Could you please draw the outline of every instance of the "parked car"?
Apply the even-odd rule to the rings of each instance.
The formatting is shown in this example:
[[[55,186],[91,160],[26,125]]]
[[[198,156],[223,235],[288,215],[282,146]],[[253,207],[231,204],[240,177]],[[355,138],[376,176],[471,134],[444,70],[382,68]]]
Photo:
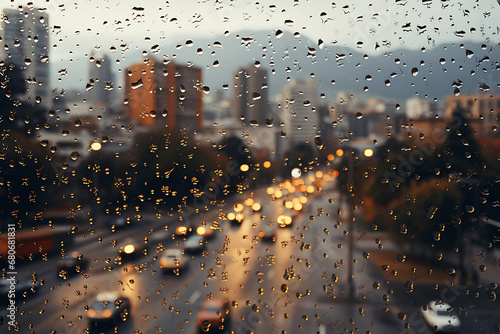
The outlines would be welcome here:
[[[116,292],[102,292],[96,296],[95,300],[91,303],[87,312],[88,321],[91,327],[104,327],[111,328],[123,321],[126,321],[130,316],[130,300]]]
[[[230,322],[230,314],[229,303],[227,299],[217,298],[213,298],[215,299],[206,300],[202,305],[198,313],[196,322],[198,330],[204,333],[225,332],[229,332]]]
[[[189,257],[185,255],[181,249],[173,248],[171,249],[166,249],[162,254],[160,258],[160,267],[167,273],[173,273],[176,275],[178,275],[187,268]]]
[[[455,332],[459,330],[461,324],[458,317],[451,306],[445,302],[433,300],[427,304],[422,307],[421,312],[423,316],[426,321],[435,331],[444,332]]]

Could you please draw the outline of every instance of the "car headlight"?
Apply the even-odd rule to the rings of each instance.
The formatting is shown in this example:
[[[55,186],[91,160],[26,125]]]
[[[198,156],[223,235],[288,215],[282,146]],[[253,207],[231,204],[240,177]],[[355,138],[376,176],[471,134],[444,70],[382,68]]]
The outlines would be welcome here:
[[[133,245],[129,244],[130,245],[126,245],[124,248],[124,252],[127,254],[130,254],[134,252],[135,251],[135,247]]]
[[[240,223],[243,221],[244,217],[244,215],[240,213],[238,213],[235,218],[236,218],[236,221]]]
[[[94,317],[96,315],[96,311],[93,309],[89,309],[87,315],[88,313],[88,317]]]
[[[199,227],[198,227],[196,231],[198,233],[196,234],[203,235],[207,232],[206,231],[205,227],[201,226]]]

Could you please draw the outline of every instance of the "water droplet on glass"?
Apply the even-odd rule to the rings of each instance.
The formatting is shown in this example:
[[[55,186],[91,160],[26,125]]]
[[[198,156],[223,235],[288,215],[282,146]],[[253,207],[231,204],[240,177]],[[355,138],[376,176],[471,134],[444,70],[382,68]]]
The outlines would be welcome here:
[[[48,145],[48,140],[42,140],[40,143],[42,147],[47,147]]]
[[[252,98],[254,101],[257,100],[261,99],[261,95],[259,93],[255,92],[253,93],[252,94]]]
[[[414,67],[415,68],[412,68],[411,72],[413,76],[417,76],[418,74],[418,68]]]
[[[282,37],[283,35],[283,31],[278,29],[275,34],[276,38],[278,39]]]
[[[138,81],[131,83],[131,88],[133,89],[137,89],[143,86],[142,78],[141,77]]]
[[[75,127],[77,127],[81,126],[82,123],[77,117],[74,122]]]
[[[474,56],[474,52],[472,50],[468,50],[467,48],[466,53],[467,58],[469,58],[469,59],[473,57]]]
[[[361,112],[357,112],[356,117],[357,119],[361,119],[363,116]]]
[[[273,119],[266,119],[265,121],[265,125],[270,128],[271,127],[273,127]]]
[[[324,141],[319,137],[315,137],[314,142],[317,148],[321,150],[322,149],[324,145]]]
[[[62,131],[62,136],[67,136],[69,134],[69,130],[65,129],[63,130]]]
[[[77,151],[73,151],[70,155],[70,158],[74,161],[76,161],[79,157],[79,153]]]

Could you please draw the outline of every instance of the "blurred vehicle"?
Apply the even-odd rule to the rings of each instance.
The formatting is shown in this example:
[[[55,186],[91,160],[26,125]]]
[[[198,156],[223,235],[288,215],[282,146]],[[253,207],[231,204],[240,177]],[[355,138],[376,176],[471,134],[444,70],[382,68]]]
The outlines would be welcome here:
[[[216,230],[219,229],[217,221],[212,223],[206,224],[197,227],[196,232],[199,235],[201,235],[205,237],[206,239],[210,239],[214,237],[215,233]]]
[[[66,279],[70,276],[81,273],[86,269],[88,265],[88,261],[82,257],[84,256],[75,251],[63,258],[57,261],[57,273],[58,277]]]
[[[39,255],[45,253],[59,252],[63,248],[70,248],[73,244],[74,228],[67,226],[42,226],[35,229],[25,229],[16,232],[16,244],[24,246],[16,248],[15,257],[23,259],[33,255]],[[8,247],[8,233],[2,233],[0,236],[0,260],[7,260],[9,248]],[[63,243],[65,247],[61,247]]]
[[[162,254],[160,258],[160,266],[164,271],[166,273],[173,273],[176,275],[178,275],[187,268],[189,257],[185,255],[181,249],[174,248],[170,249],[166,249]]]
[[[213,298],[215,299],[206,300],[200,308],[198,313],[196,322],[199,332],[207,333],[222,332],[229,332],[230,323],[230,319],[229,302],[225,299],[217,298]]]
[[[244,215],[241,212],[237,213],[231,212],[227,214],[227,219],[233,224],[240,224],[242,223],[244,219]]]
[[[130,300],[116,292],[102,292],[96,296],[95,300],[91,303],[87,312],[88,321],[91,327],[109,327],[110,329],[122,321],[126,321],[130,316]]]
[[[277,219],[277,223],[278,223],[280,227],[286,227],[291,226],[292,222],[292,218],[291,216],[286,214],[281,214],[283,215],[279,215]]]
[[[145,255],[146,251],[146,245],[143,241],[139,241],[133,238],[126,238],[120,245],[118,249],[118,252],[122,258],[133,257],[141,254]]]
[[[276,239],[276,224],[272,223],[262,223],[261,227],[258,233],[259,238],[260,238],[265,241],[273,241],[273,243]]]
[[[0,279],[0,293],[2,297],[0,299],[0,304],[5,305],[9,303],[9,296],[13,283],[15,290],[15,294],[14,298],[21,296],[26,297],[35,293],[40,285],[38,280],[34,282],[31,277],[19,277],[17,274],[15,279],[10,279],[8,274],[4,279]]]
[[[184,245],[185,252],[190,253],[199,253],[206,249],[206,241],[205,237],[197,234],[194,234],[187,239]]]
[[[444,302],[434,300],[425,305],[422,307],[421,312],[424,318],[428,324],[432,327],[434,331],[445,332],[455,332],[459,330],[461,324],[459,319],[457,315],[453,312],[453,308],[448,304]]]

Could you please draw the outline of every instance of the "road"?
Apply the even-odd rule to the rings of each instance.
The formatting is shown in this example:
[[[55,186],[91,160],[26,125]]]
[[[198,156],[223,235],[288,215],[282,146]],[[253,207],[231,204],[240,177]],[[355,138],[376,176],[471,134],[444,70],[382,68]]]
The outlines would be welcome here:
[[[17,313],[20,333],[85,333],[88,323],[86,308],[97,294],[104,291],[119,291],[132,301],[131,315],[127,321],[118,325],[117,333],[197,333],[196,318],[198,310],[204,300],[212,298],[227,298],[231,304],[231,330],[237,333],[316,333],[320,325],[329,333],[433,333],[432,329],[423,324],[418,309],[434,292],[422,287],[417,293],[407,294],[399,286],[385,280],[370,259],[363,255],[368,249],[355,246],[353,251],[356,300],[348,299],[346,251],[348,246],[346,234],[348,221],[347,210],[333,184],[327,190],[307,196],[308,201],[301,212],[294,217],[292,227],[278,228],[275,242],[265,241],[257,236],[263,223],[274,221],[283,209],[284,198],[274,200],[261,189],[253,192],[253,199],[262,205],[260,212],[254,212],[246,205],[243,213],[245,218],[241,224],[232,225],[226,220],[221,219],[219,210],[215,209],[191,219],[194,223],[214,221],[220,222],[221,230],[217,231],[204,253],[191,256],[188,270],[179,276],[166,276],[159,267],[159,259],[162,249],[175,246],[182,247],[182,240],[171,236],[172,226],[167,232],[159,228],[160,224],[134,227],[102,238],[102,242],[79,240],[75,248],[92,262],[84,274],[63,280],[57,276],[54,256],[45,261],[37,261],[22,268],[20,275],[30,276],[34,273],[43,284],[34,295],[26,298]],[[470,307],[472,297],[461,294],[456,298],[456,303],[469,303],[468,313],[462,312],[460,316],[466,333],[493,332],[494,326],[500,323],[498,308],[491,310],[486,303],[479,308]],[[113,262],[118,253],[113,243],[130,236],[143,240],[147,238],[148,253],[118,265]],[[0,327],[0,332],[8,332],[5,319]],[[233,200],[243,203],[248,194]],[[226,206],[222,211],[227,214],[233,208]]]

